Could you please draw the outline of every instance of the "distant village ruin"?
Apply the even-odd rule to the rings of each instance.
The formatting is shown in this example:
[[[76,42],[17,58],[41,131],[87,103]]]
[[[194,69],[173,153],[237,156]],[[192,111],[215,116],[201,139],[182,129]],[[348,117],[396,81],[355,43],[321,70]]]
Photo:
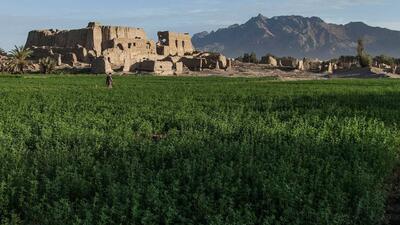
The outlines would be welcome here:
[[[62,73],[124,74],[141,73],[147,73],[159,75],[192,75],[253,76],[302,76],[306,78],[318,76],[325,77],[334,74],[348,74],[367,73],[385,76],[389,74],[400,74],[400,59],[382,56],[371,57],[364,52],[365,58],[369,59],[368,65],[362,65],[360,55],[354,56],[343,56],[339,58],[325,61],[307,58],[299,59],[290,56],[280,57],[269,54],[265,55],[259,60],[255,54],[249,53],[235,59],[229,59],[220,53],[196,51],[193,45],[191,36],[187,33],[178,33],[166,31],[157,32],[158,38],[157,42],[148,38],[144,29],[138,28],[115,26],[104,26],[96,22],[90,22],[86,28],[71,30],[36,30],[29,32],[26,44],[18,49],[31,52],[26,60],[13,60],[12,54],[8,54],[0,51],[0,71],[11,73],[24,72],[24,66],[27,72],[47,73],[54,70],[46,70],[46,64],[51,64]],[[24,65],[18,63],[22,61],[30,61]]]
[[[58,67],[64,64],[73,67],[90,67],[92,73],[100,74],[118,72],[149,72],[164,75],[178,75],[182,73],[184,68],[193,71],[199,71],[205,69],[220,69],[227,70],[231,67],[232,61],[221,54],[216,53],[196,52],[193,46],[189,33],[177,33],[166,31],[162,32],[158,32],[158,42],[148,39],[145,31],[141,28],[137,28],[114,26],[104,26],[95,22],[90,22],[86,28],[62,31],[58,30],[36,30],[29,33],[25,48],[30,48],[33,52],[31,59],[36,60],[47,57],[50,57],[56,60]]]

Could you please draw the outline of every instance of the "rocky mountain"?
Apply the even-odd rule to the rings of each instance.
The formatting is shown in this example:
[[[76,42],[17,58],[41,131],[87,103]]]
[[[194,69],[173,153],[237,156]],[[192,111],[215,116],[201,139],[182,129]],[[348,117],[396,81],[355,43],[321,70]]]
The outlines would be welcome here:
[[[355,55],[358,38],[364,38],[366,51],[372,55],[386,54],[400,58],[400,32],[378,27],[372,27],[360,22],[354,22],[344,25],[340,25],[328,23],[317,17],[283,16],[268,18],[260,14],[241,25],[237,24],[211,32],[201,32],[193,36],[193,42],[196,48],[202,50],[221,52],[231,57],[235,57],[247,52],[256,52],[258,56],[264,55],[270,53],[280,56],[309,57],[324,59],[334,58],[343,55]]]

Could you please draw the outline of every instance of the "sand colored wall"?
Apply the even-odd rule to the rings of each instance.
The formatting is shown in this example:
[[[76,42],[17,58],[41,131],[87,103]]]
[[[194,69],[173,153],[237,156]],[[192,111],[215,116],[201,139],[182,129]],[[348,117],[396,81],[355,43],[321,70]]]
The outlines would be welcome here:
[[[65,31],[55,30],[38,30],[30,32],[25,46],[34,50],[32,60],[44,58],[48,56],[56,58],[60,61],[72,65],[90,64],[94,72],[120,71],[127,72],[139,70],[148,71],[152,71],[159,74],[182,73],[184,65],[189,68],[200,70],[207,60],[201,59],[193,58],[194,49],[192,43],[189,33],[161,32],[158,33],[159,41],[157,44],[152,40],[148,40],[144,29],[118,26],[103,26],[95,22],[90,22],[86,28]],[[190,57],[186,60],[180,60],[183,57]],[[164,60],[169,57],[174,60]],[[225,65],[225,59],[223,64],[220,67]],[[217,59],[213,60],[217,63]]]
[[[187,54],[191,54],[195,51],[194,50],[190,35],[187,33],[178,33],[165,31],[163,32],[158,32],[159,43],[158,50],[159,54],[166,55],[173,55],[183,56]]]
[[[99,56],[103,50],[109,48],[110,44],[113,39],[129,39],[136,40],[134,39],[148,40],[144,30],[139,28],[135,28],[115,26],[101,26],[95,23],[89,23],[87,28],[66,31],[52,30],[37,30],[29,32],[28,38],[26,43],[26,47],[41,46],[59,47],[68,48],[76,48],[78,45],[84,47],[89,50],[95,50]]]
[[[46,46],[57,47],[72,48],[78,46],[76,45],[86,46],[87,44],[88,33],[88,29],[83,29],[66,31],[52,30],[38,30],[29,32],[28,38],[26,43],[26,47],[39,46]]]

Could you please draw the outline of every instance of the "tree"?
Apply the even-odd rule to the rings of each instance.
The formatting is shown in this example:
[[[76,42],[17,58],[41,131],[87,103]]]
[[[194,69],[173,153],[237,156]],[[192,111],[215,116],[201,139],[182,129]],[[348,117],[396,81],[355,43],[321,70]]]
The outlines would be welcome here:
[[[241,59],[243,61],[241,62],[248,63],[258,63],[258,60],[256,55],[253,51],[253,53],[246,53],[242,56],[237,59]]]
[[[374,59],[374,60],[378,65],[379,67],[382,64],[384,64],[388,66],[390,66],[391,70],[392,73],[396,73],[399,64],[398,60],[393,57],[385,55],[381,54],[383,55],[377,56]]]
[[[265,56],[261,57],[261,61],[260,59],[259,63],[264,64],[271,64],[270,60],[271,58],[276,59],[277,57],[270,53],[266,54]]]
[[[364,42],[363,39],[359,39],[358,41],[357,52],[357,56],[363,56],[361,55],[365,54]]]
[[[360,65],[365,68],[366,67],[371,67],[372,65],[372,57],[365,52],[364,43],[363,39],[359,39],[358,42],[357,51],[357,55]]]
[[[28,64],[28,63],[27,59],[31,56],[33,52],[28,48],[26,48],[23,46],[15,46],[15,48],[14,49],[10,51],[10,55],[11,59],[9,66],[9,71],[15,73],[24,73],[24,70]]]
[[[392,57],[385,55],[381,55],[376,57],[375,56],[375,61],[379,64],[381,64],[382,63],[392,67],[396,65],[396,60]]]
[[[7,53],[4,49],[0,48],[0,56],[6,56],[7,54]]]
[[[49,57],[47,57],[39,60],[39,64],[40,66],[41,72],[45,74],[49,74],[53,72],[54,72],[56,65],[56,61],[53,59]]]
[[[361,67],[365,68],[367,67],[371,67],[372,65],[372,61],[373,63],[372,57],[369,55],[364,53],[363,55],[359,56],[360,63]]]
[[[250,62],[250,55],[247,53],[246,52],[243,56],[243,62],[248,63]]]
[[[357,62],[359,61],[358,57],[354,56],[342,56],[339,58],[339,62],[346,63],[352,63]]]
[[[252,52],[253,53],[245,53],[243,57],[243,62],[248,63],[258,63],[258,61],[256,53]]]
[[[250,63],[258,63],[258,59],[256,53],[252,52],[250,55]]]

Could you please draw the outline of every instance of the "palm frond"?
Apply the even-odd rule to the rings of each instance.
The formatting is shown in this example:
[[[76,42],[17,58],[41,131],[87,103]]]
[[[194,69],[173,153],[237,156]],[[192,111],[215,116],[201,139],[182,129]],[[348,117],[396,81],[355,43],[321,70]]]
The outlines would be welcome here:
[[[2,56],[6,56],[7,54],[7,53],[4,49],[0,48],[0,55]]]
[[[26,48],[23,46],[15,46],[13,50],[10,51],[10,54],[12,58],[20,60],[25,60],[31,56],[33,52],[33,51],[28,48]]]
[[[9,70],[14,73],[24,73],[24,69],[28,66],[29,62],[27,60],[32,54],[34,52],[29,49],[30,48],[26,48],[23,46],[15,46],[13,50],[10,51],[11,62],[10,62],[9,66]]]

